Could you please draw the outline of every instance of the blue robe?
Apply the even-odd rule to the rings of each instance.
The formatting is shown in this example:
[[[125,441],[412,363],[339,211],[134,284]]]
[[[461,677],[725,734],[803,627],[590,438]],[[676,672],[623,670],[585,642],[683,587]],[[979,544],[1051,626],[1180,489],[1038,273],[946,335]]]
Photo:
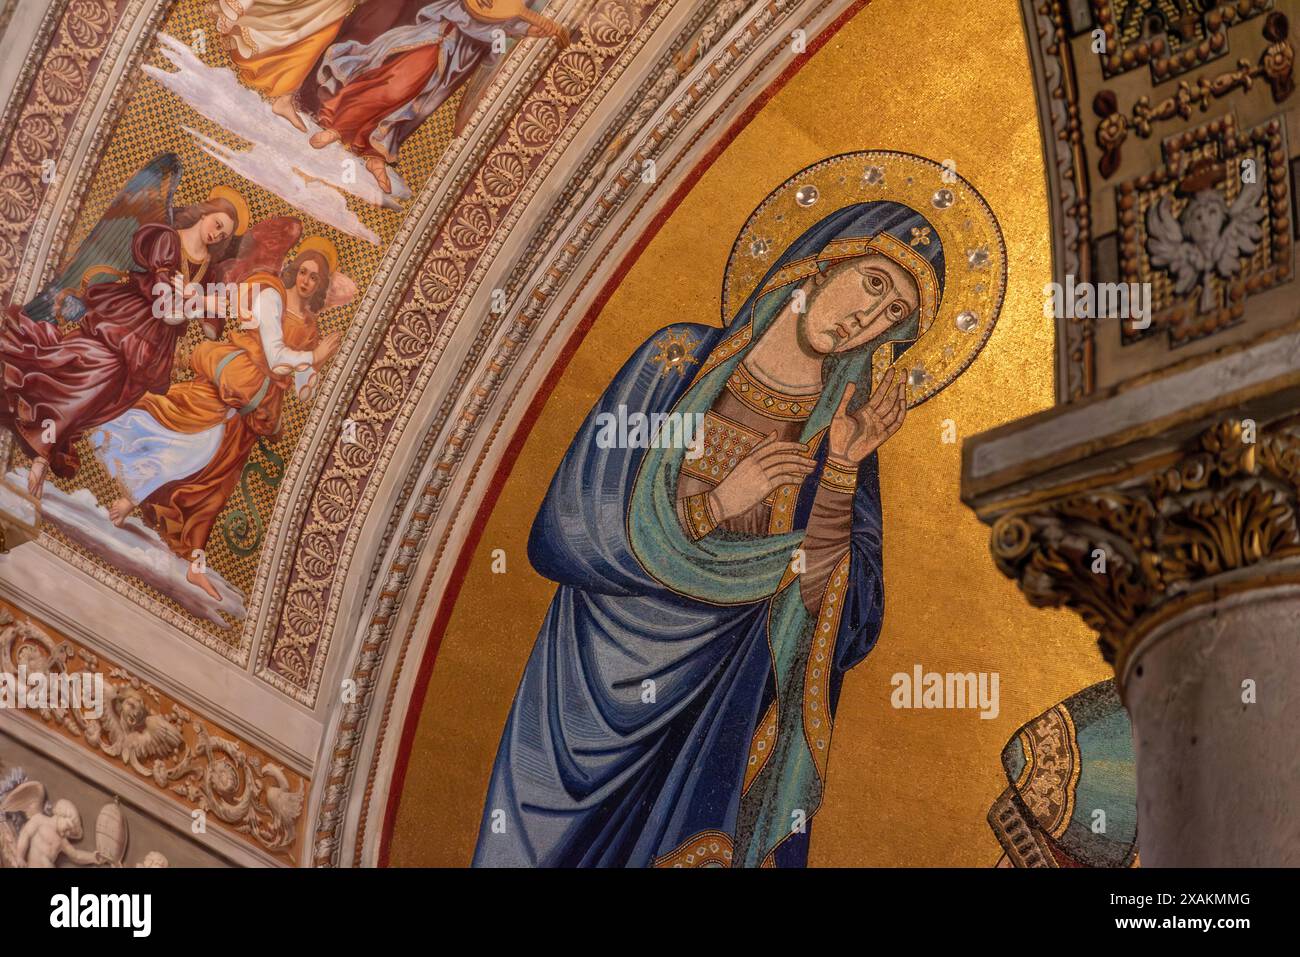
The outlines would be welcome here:
[[[799,866],[807,860],[809,826],[792,826],[792,815],[810,822],[821,801],[825,763],[811,752],[829,729],[813,732],[801,725],[808,708],[786,707],[812,687],[821,690],[833,716],[844,674],[867,655],[879,635],[884,606],[881,515],[875,454],[861,462],[853,502],[847,578],[824,678],[809,681],[819,618],[808,613],[786,570],[808,520],[827,446],[819,445],[817,468],[800,489],[793,532],[754,538],[718,530],[695,542],[679,528],[674,492],[683,450],[601,447],[596,436],[603,413],[705,413],[746,349],[708,368],[705,360],[740,328],[751,325],[754,342],[789,298],[785,288],[751,297],[728,329],[678,323],[655,334],[623,365],[579,430],[560,465],[532,527],[528,551],[533,568],[558,584],[507,721],[489,785],[474,866],[649,866],[670,863]],[[895,203],[879,202],[849,208],[807,233],[770,270],[813,254],[844,232],[871,235],[884,228],[906,235],[923,217]],[[847,381],[862,381],[872,351],[894,337],[890,333],[829,375],[821,399],[805,427],[804,438],[827,425]],[[747,790],[745,781],[755,730],[774,698],[781,702],[779,743]],[[694,336],[695,382],[654,361],[666,334]]]
[[[529,536],[529,558],[536,571],[559,583],[507,722],[487,799],[475,866],[646,866],[706,830],[734,832],[750,738],[773,693],[767,629],[771,598],[723,607],[676,594],[648,575],[631,550],[626,523],[627,504],[645,449],[599,449],[595,440],[597,415],[619,407],[668,412],[690,382],[675,375],[663,376],[652,362],[658,333],[628,361],[584,423],[554,477]],[[863,659],[877,638],[883,612],[880,505],[874,455],[861,467],[852,528],[852,582],[837,638],[830,687],[833,708],[844,671]],[[723,330],[676,325],[665,332],[689,329],[707,345]],[[797,527],[804,527],[816,478],[806,483]],[[789,848],[790,863],[800,863],[806,852],[806,834]],[[505,833],[492,833],[492,811],[505,811]],[[643,701],[643,681],[655,681],[655,702]]]

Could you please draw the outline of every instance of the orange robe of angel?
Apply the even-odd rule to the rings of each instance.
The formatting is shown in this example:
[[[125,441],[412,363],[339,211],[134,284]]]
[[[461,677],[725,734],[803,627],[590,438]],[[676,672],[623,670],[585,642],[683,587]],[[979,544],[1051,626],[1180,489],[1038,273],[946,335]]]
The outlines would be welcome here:
[[[356,5],[355,0],[245,0],[237,3],[225,0],[216,4],[218,28],[226,37],[231,59],[245,85],[272,98],[297,91],[312,73],[325,51],[338,35],[345,18]]]
[[[259,438],[278,435],[285,392],[293,387],[294,371],[270,368],[257,330],[238,329],[224,342],[205,341],[195,348],[190,362],[196,378],[174,386],[164,395],[150,395],[138,405],[169,430],[182,433],[199,433],[225,421],[226,427],[214,458],[199,472],[164,485],[139,504],[142,515],[176,554],[189,562],[195,549],[205,548],[214,523],[240,480],[245,462]],[[282,321],[284,344],[291,349],[311,352],[319,343],[316,319],[285,310]],[[279,278],[260,273],[245,281],[274,288],[288,301]]]

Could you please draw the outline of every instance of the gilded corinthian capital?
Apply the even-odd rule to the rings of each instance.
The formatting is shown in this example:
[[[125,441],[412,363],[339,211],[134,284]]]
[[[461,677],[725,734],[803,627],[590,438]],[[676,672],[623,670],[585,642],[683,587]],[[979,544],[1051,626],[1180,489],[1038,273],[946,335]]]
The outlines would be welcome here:
[[[999,515],[992,523],[991,550],[1000,570],[1015,580],[1034,606],[1073,608],[1098,632],[1102,654],[1122,676],[1127,655],[1145,632],[1183,610],[1260,583],[1260,572],[1271,582],[1300,574],[1300,566],[1290,570],[1284,560],[1300,556],[1300,523],[1296,515],[1300,490],[1300,419],[1299,415],[1259,429],[1252,420],[1227,419],[1202,432],[1178,451],[1150,459],[1127,470],[1121,480],[1071,491]]]

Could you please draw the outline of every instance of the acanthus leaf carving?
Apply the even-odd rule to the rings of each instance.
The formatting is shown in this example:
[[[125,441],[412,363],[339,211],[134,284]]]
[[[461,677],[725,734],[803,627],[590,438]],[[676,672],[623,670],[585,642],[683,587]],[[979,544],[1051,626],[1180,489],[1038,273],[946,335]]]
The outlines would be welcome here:
[[[1034,606],[1074,608],[1097,633],[1104,658],[1113,664],[1123,657],[1130,633],[1141,621],[1212,578],[1269,562],[1300,556],[1300,420],[1288,420],[1255,437],[1253,424],[1230,418],[1209,429],[1171,463],[1117,486],[1066,495],[1031,508],[1004,513],[993,523],[991,549],[1000,570],[1016,581]]]

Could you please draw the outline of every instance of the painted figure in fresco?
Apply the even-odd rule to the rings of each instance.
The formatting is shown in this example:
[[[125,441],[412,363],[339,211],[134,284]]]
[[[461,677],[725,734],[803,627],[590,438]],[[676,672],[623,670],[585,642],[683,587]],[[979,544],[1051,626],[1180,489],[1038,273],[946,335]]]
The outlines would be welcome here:
[[[214,7],[218,30],[225,36],[231,60],[244,84],[268,97],[274,112],[305,133],[307,128],[295,107],[295,96],[316,69],[325,51],[336,38],[345,19],[358,6],[358,0],[216,0]]]
[[[355,284],[338,270],[338,252],[329,240],[314,235],[303,241],[296,254],[285,263],[286,246],[259,249],[246,260],[239,281],[256,292],[249,295],[249,314],[227,341],[201,343],[190,357],[194,379],[173,385],[164,395],[148,395],[135,407],[100,428],[93,437],[96,453],[125,493],[110,506],[110,519],[120,526],[136,507],[173,552],[189,563],[186,579],[218,601],[222,599],[201,565],[192,561],[196,550],[205,549],[214,523],[236,486],[258,439],[278,435],[286,392],[293,390],[303,402],[312,398],[318,373],[337,352],[342,336],[336,331],[321,337],[317,322],[320,311],[348,303],[357,290]],[[282,267],[274,272],[261,265],[273,259]]]
[[[213,188],[205,201],[172,212],[172,196],[182,173],[179,160],[169,153],[157,158],[129,181],[58,279],[29,304],[9,310],[0,338],[0,418],[34,461],[28,477],[30,494],[39,498],[48,472],[68,478],[79,468],[75,444],[88,431],[120,415],[148,393],[163,394],[170,386],[175,349],[191,317],[183,308],[183,290],[206,281],[227,254],[231,241],[248,229],[249,213],[242,195],[227,187]],[[155,288],[159,283],[175,287],[174,308],[159,313]],[[79,323],[71,331],[59,321]]]
[[[933,324],[945,285],[945,250],[924,214],[897,201],[856,202],[824,217],[786,248],[726,328],[679,323],[656,334],[624,365],[581,428],[554,478],[532,529],[528,557],[538,572],[560,584],[522,679],[497,755],[474,861],[481,866],[803,865],[808,853],[809,821],[820,804],[834,712],[844,674],[870,652],[882,623],[884,595],[876,451],[901,427],[906,409],[903,375],[872,376],[873,360],[894,361]],[[596,433],[621,406],[630,412],[703,414],[703,455],[681,448],[607,448]]]
[[[1004,850],[998,867],[1130,867],[1138,865],[1136,778],[1131,722],[1112,680],[1106,680],[1074,694],[1021,727],[1004,747],[1001,758],[1008,786],[989,811],[988,821]]]
[[[413,22],[391,28],[371,42],[344,41],[327,49],[318,72],[320,106],[317,117],[323,129],[309,140],[319,149],[338,141],[364,157],[365,165],[385,192],[393,190],[386,166],[396,162],[401,144],[458,89],[491,53],[494,37],[553,37],[563,46],[570,41],[566,30],[553,20],[533,12],[523,0],[433,0],[421,7]]]

